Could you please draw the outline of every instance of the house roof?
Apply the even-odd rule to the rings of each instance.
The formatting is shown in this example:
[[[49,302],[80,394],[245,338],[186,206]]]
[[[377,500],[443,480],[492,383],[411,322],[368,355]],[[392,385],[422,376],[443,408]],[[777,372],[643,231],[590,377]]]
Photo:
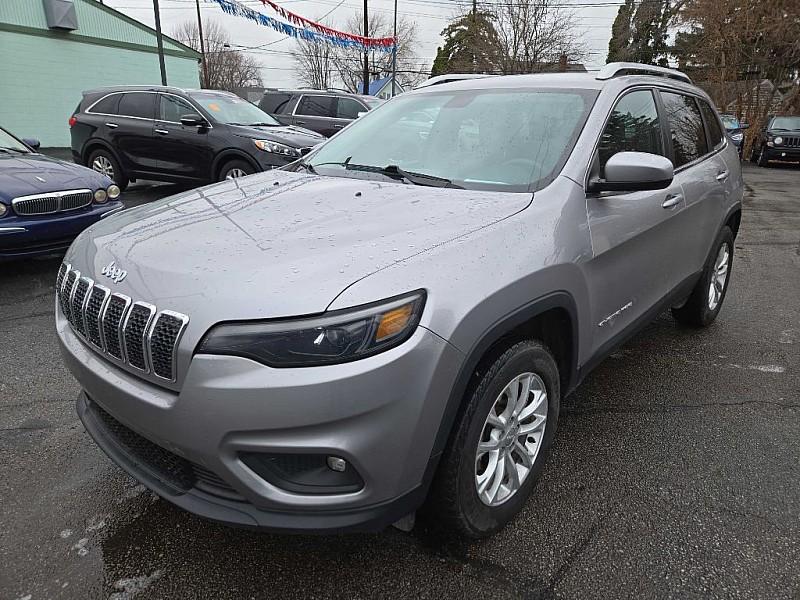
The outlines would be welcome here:
[[[370,82],[369,87],[369,95],[375,96],[387,85],[391,83],[391,76],[379,79]],[[396,85],[398,89],[402,91],[402,87],[398,81]]]

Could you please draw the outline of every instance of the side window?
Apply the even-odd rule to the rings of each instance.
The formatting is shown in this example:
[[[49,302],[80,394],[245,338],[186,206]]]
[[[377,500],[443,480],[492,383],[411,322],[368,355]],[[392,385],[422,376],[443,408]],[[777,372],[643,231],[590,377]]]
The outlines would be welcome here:
[[[197,114],[197,110],[187,102],[177,96],[169,95],[160,95],[159,120],[179,123],[181,117],[188,114]]]
[[[628,151],[643,152],[664,155],[661,129],[656,105],[652,91],[647,90],[639,90],[628,93],[618,101],[610,116],[607,124],[601,136],[598,151],[602,174],[608,158],[619,152]]]
[[[708,152],[704,128],[699,108],[693,97],[671,92],[661,92],[670,129],[674,154],[674,167],[679,167],[699,158]]]
[[[723,136],[720,124],[715,112],[705,100],[699,100],[700,108],[708,130],[710,144],[713,149],[720,145],[723,140]]]
[[[122,116],[129,116],[150,119],[154,119],[154,109],[156,94],[148,93],[129,92],[122,95],[119,105],[118,114]]]
[[[337,118],[348,119],[352,120],[358,118],[358,113],[362,112],[366,112],[366,108],[354,99],[345,97],[338,98],[337,112],[336,114]]]
[[[280,92],[271,93],[267,92],[263,97],[258,106],[265,112],[273,114],[277,114],[284,113],[287,104],[292,97],[292,94]]]
[[[299,104],[296,114],[306,116],[333,117],[335,114],[335,108],[336,96],[303,96]]]
[[[91,108],[91,112],[112,115],[116,115],[117,113],[119,104],[122,94],[112,94],[102,99]]]

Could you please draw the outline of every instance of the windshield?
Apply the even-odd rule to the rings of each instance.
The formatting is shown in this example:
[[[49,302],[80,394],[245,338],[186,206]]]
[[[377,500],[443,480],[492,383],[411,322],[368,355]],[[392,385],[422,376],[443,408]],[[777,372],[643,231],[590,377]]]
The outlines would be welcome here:
[[[255,125],[280,126],[279,122],[256,106],[249,102],[236,96],[219,94],[198,92],[189,95],[198,103],[217,121],[221,123],[235,125]]]
[[[780,129],[793,130],[800,129],[800,116],[794,116],[790,117],[775,117],[770,128],[773,129]]]
[[[734,117],[730,116],[723,115],[721,117],[724,127],[729,130],[732,129],[740,129],[740,124],[739,120]]]
[[[3,129],[0,129],[0,150],[11,151],[24,153],[28,153],[31,151],[25,145]]]
[[[391,167],[452,182],[453,187],[516,192],[539,190],[555,178],[573,146],[596,95],[594,90],[466,90],[402,95],[375,109],[338,134],[306,160],[320,174],[376,177],[375,172]],[[368,175],[364,175],[364,166],[375,168]]]

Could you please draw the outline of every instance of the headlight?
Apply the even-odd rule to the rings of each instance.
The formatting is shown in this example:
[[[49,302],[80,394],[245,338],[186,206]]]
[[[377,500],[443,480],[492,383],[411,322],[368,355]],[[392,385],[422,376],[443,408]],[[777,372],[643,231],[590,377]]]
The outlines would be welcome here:
[[[254,140],[255,145],[261,150],[266,152],[291,157],[298,157],[302,155],[299,150],[279,143],[268,140]]]
[[[731,134],[731,138],[736,142],[738,142],[742,141],[744,136],[741,132],[739,132]]]
[[[413,334],[419,322],[425,300],[424,290],[364,306],[332,312],[306,319],[221,324],[211,329],[201,342],[197,353],[230,355],[245,357],[273,367],[297,367],[336,364],[365,358],[401,344]]]
[[[773,141],[776,145],[779,145],[783,143],[783,138],[780,136],[778,136],[774,138]]]
[[[7,208],[3,203],[0,203],[0,217],[4,216],[6,213],[8,209]]]
[[[112,185],[107,188],[107,193],[109,198],[111,199],[115,199],[119,197],[121,193],[121,192],[120,188],[116,185]]]
[[[95,202],[100,204],[105,203],[108,199],[108,195],[106,191],[102,189],[98,189],[94,194],[94,198]]]

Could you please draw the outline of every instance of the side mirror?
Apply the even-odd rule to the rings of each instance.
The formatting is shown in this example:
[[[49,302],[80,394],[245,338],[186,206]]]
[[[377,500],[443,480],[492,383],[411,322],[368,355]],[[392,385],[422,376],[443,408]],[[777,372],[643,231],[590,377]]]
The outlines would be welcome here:
[[[23,138],[22,141],[28,146],[34,150],[38,150],[40,148],[41,144],[39,140],[34,138]]]
[[[367,114],[367,111],[362,111],[357,113],[357,118],[360,118]]]
[[[639,191],[664,189],[670,185],[674,176],[674,167],[670,160],[662,156],[648,153],[636,152],[620,152],[610,157],[605,166],[605,179],[592,179],[587,186],[587,191],[591,192],[614,191]]]
[[[182,125],[189,127],[204,127],[208,125],[208,122],[203,117],[199,115],[194,113],[190,113],[180,117],[180,121]]]

